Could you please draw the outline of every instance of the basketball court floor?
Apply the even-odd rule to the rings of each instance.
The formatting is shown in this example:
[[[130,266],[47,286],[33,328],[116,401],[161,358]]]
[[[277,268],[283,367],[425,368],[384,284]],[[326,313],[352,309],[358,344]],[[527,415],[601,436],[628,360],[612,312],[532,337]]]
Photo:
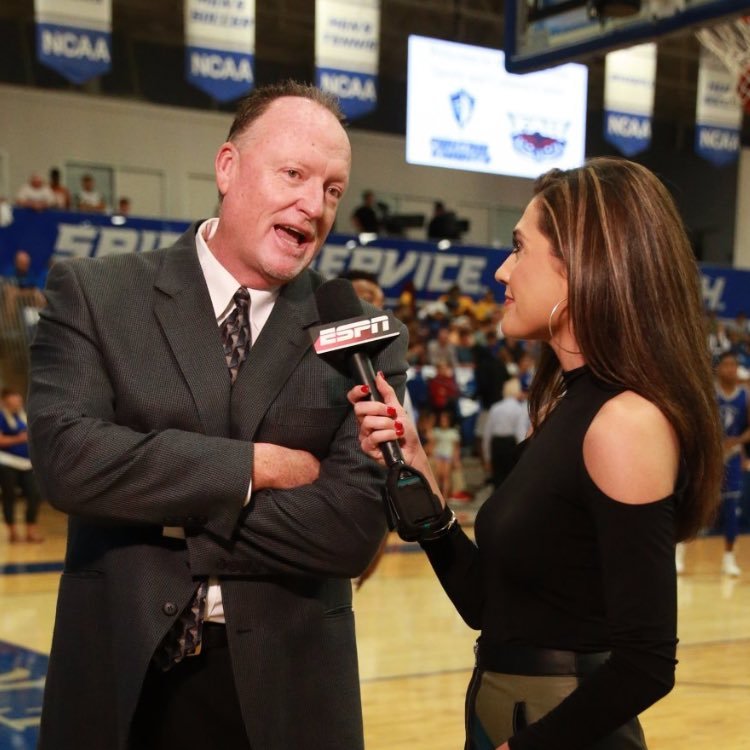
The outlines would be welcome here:
[[[353,596],[357,621],[366,742],[367,750],[458,750],[463,747],[463,696],[472,665],[475,633],[465,626],[444,595],[419,548],[390,539],[387,552],[376,571]],[[719,574],[722,541],[715,537],[698,539],[687,548],[686,573],[679,580],[679,636],[677,686],[669,696],[641,716],[651,750],[682,750],[686,747],[750,750],[750,538],[743,536],[738,543],[738,562],[746,573],[735,579]],[[36,746],[41,701],[52,630],[56,595],[64,553],[65,517],[45,506],[42,518],[47,540],[41,544],[7,544],[3,535],[0,549],[0,750],[33,750]],[[84,748],[80,750],[109,750],[105,748]]]

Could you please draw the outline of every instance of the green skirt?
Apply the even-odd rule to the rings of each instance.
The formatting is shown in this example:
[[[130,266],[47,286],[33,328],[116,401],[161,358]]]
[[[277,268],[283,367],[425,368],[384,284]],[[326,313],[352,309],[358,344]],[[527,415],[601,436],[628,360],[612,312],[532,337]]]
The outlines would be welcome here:
[[[534,676],[498,673],[475,668],[467,695],[466,712],[467,737],[465,750],[494,750],[523,728],[538,720],[555,707],[578,686],[580,677],[574,675]],[[634,718],[585,750],[646,750],[646,743],[638,718]]]

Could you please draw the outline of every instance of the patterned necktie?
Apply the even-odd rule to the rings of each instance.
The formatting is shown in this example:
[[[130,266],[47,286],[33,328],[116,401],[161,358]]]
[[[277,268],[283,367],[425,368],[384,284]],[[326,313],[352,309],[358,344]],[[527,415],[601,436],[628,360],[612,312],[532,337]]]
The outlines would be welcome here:
[[[235,307],[221,325],[221,334],[225,357],[230,374],[231,382],[234,383],[241,365],[244,360],[251,345],[250,318],[250,294],[244,287],[240,287],[234,295]]]
[[[189,604],[175,621],[154,655],[153,660],[156,666],[163,671],[167,671],[186,657],[198,655],[201,649],[202,628],[205,616],[205,602],[208,589],[208,581],[201,581],[198,586]]]

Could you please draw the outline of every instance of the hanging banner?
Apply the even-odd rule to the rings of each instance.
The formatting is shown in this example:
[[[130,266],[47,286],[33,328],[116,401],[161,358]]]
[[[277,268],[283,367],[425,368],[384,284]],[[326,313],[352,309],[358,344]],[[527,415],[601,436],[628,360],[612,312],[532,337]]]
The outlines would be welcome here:
[[[316,85],[323,90],[337,96],[348,119],[353,120],[374,110],[377,105],[377,85],[380,19],[380,0],[316,0],[315,35],[316,39]]]
[[[605,58],[604,119],[604,138],[624,155],[631,157],[647,149],[651,143],[657,54],[656,44],[649,43],[608,53]]]
[[[223,102],[239,98],[252,89],[254,84],[255,16],[255,0],[185,0],[186,66],[186,77],[189,82],[216,100]]]
[[[36,35],[37,57],[40,63],[54,70],[73,83],[79,85],[93,78],[107,73],[111,67],[111,0],[35,0]]]
[[[717,166],[724,166],[735,162],[738,158],[740,146],[740,132],[742,121],[742,108],[736,92],[736,81],[732,75],[714,54],[701,48],[696,109],[696,123],[695,150],[698,155]]]

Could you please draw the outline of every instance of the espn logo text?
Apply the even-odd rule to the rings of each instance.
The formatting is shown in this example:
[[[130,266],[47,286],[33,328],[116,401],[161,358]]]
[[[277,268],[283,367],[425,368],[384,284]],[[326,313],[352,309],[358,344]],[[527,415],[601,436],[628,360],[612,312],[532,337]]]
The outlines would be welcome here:
[[[399,336],[398,330],[392,330],[389,315],[379,315],[372,318],[367,317],[351,319],[332,326],[316,328],[312,333],[314,341],[314,349],[319,355],[349,347],[357,346],[378,340]]]

